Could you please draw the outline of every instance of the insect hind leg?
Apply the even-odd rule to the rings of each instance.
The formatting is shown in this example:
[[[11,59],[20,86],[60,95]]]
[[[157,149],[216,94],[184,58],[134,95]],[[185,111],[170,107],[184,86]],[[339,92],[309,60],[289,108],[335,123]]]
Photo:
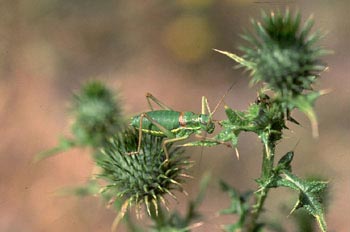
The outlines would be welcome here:
[[[130,152],[126,153],[129,155],[133,155],[140,154],[141,147],[142,137],[142,128],[143,118],[147,115],[144,113],[142,113],[139,118],[139,122],[138,135],[138,144],[137,151]]]
[[[152,111],[154,111],[153,107],[151,103],[152,102],[159,106],[160,107],[165,110],[173,110],[170,107],[165,104],[155,97],[150,93],[146,93],[146,98],[149,106]]]

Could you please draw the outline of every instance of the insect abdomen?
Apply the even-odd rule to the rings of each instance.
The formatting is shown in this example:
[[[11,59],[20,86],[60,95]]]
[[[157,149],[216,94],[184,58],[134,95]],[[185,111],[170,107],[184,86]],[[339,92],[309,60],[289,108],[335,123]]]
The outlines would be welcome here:
[[[176,111],[164,110],[159,110],[155,111],[145,112],[144,114],[148,115],[148,116],[168,130],[172,131],[170,130],[176,129],[180,127],[179,120],[180,112]],[[148,120],[146,117],[143,117],[142,126],[142,128],[141,128],[144,132],[156,135],[161,135],[163,134],[159,128]],[[131,119],[131,125],[137,129],[139,129],[140,123],[140,115],[136,116]]]

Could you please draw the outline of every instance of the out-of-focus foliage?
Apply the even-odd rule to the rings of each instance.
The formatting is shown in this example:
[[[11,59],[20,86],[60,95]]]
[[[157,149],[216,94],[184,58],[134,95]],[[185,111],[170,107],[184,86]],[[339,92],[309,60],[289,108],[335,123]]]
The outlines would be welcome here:
[[[238,216],[238,221],[230,225],[225,225],[224,227],[225,231],[232,232],[236,232],[241,231],[242,228],[244,228],[245,224],[246,217],[250,209],[249,202],[249,198],[251,197],[252,193],[253,192],[247,192],[243,194],[239,193],[237,190],[230,186],[226,183],[222,181],[220,183],[222,190],[228,194],[230,198],[231,202],[231,203],[230,207],[221,211],[221,214],[233,214]]]
[[[82,146],[88,145],[94,147],[99,147],[106,143],[106,141],[123,127],[123,121],[120,104],[115,98],[113,93],[103,84],[97,81],[93,81],[85,84],[79,92],[75,94],[72,109],[72,114],[75,120],[72,126],[72,132],[77,143]]]
[[[50,150],[39,153],[35,159],[37,161],[67,150],[75,146],[89,146],[96,149],[104,145],[110,137],[123,128],[124,124],[120,104],[112,92],[102,83],[98,81],[92,81],[85,84],[80,91],[75,94],[73,100],[71,107],[71,112],[74,122],[71,128],[73,136],[73,138],[61,138],[58,146]]]
[[[186,232],[190,231],[195,228],[200,226],[204,223],[200,222],[195,223],[196,220],[202,218],[202,215],[198,208],[202,203],[204,199],[205,195],[210,179],[210,175],[206,174],[202,178],[200,182],[197,197],[193,200],[189,201],[187,205],[187,209],[185,215],[182,216],[178,211],[174,211],[170,213],[165,212],[162,208],[158,215],[154,213],[152,214],[154,223],[153,227],[152,232]]]

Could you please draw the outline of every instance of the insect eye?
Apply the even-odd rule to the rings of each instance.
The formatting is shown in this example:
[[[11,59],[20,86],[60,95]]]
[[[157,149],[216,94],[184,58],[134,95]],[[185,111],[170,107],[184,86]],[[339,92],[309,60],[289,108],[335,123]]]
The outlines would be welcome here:
[[[199,122],[199,123],[203,124],[203,118],[201,113],[198,118]]]

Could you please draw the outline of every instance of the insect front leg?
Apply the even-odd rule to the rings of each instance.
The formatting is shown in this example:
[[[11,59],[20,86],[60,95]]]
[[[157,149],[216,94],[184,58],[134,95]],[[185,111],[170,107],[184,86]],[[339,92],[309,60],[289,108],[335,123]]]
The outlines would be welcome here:
[[[162,144],[164,152],[166,156],[166,158],[165,162],[168,162],[169,158],[169,155],[168,150],[166,146],[168,143],[172,143],[180,141],[185,140],[190,136],[186,135],[185,136],[174,138],[164,140],[163,145]]]
[[[209,106],[207,98],[204,96],[202,96],[202,106],[201,113],[203,114],[207,114],[206,111],[207,110],[210,116],[212,114]]]
[[[146,93],[146,98],[148,103],[151,110],[154,111],[153,107],[151,103],[151,101],[158,105],[160,107],[165,110],[172,110],[172,109],[155,97],[150,93]]]

